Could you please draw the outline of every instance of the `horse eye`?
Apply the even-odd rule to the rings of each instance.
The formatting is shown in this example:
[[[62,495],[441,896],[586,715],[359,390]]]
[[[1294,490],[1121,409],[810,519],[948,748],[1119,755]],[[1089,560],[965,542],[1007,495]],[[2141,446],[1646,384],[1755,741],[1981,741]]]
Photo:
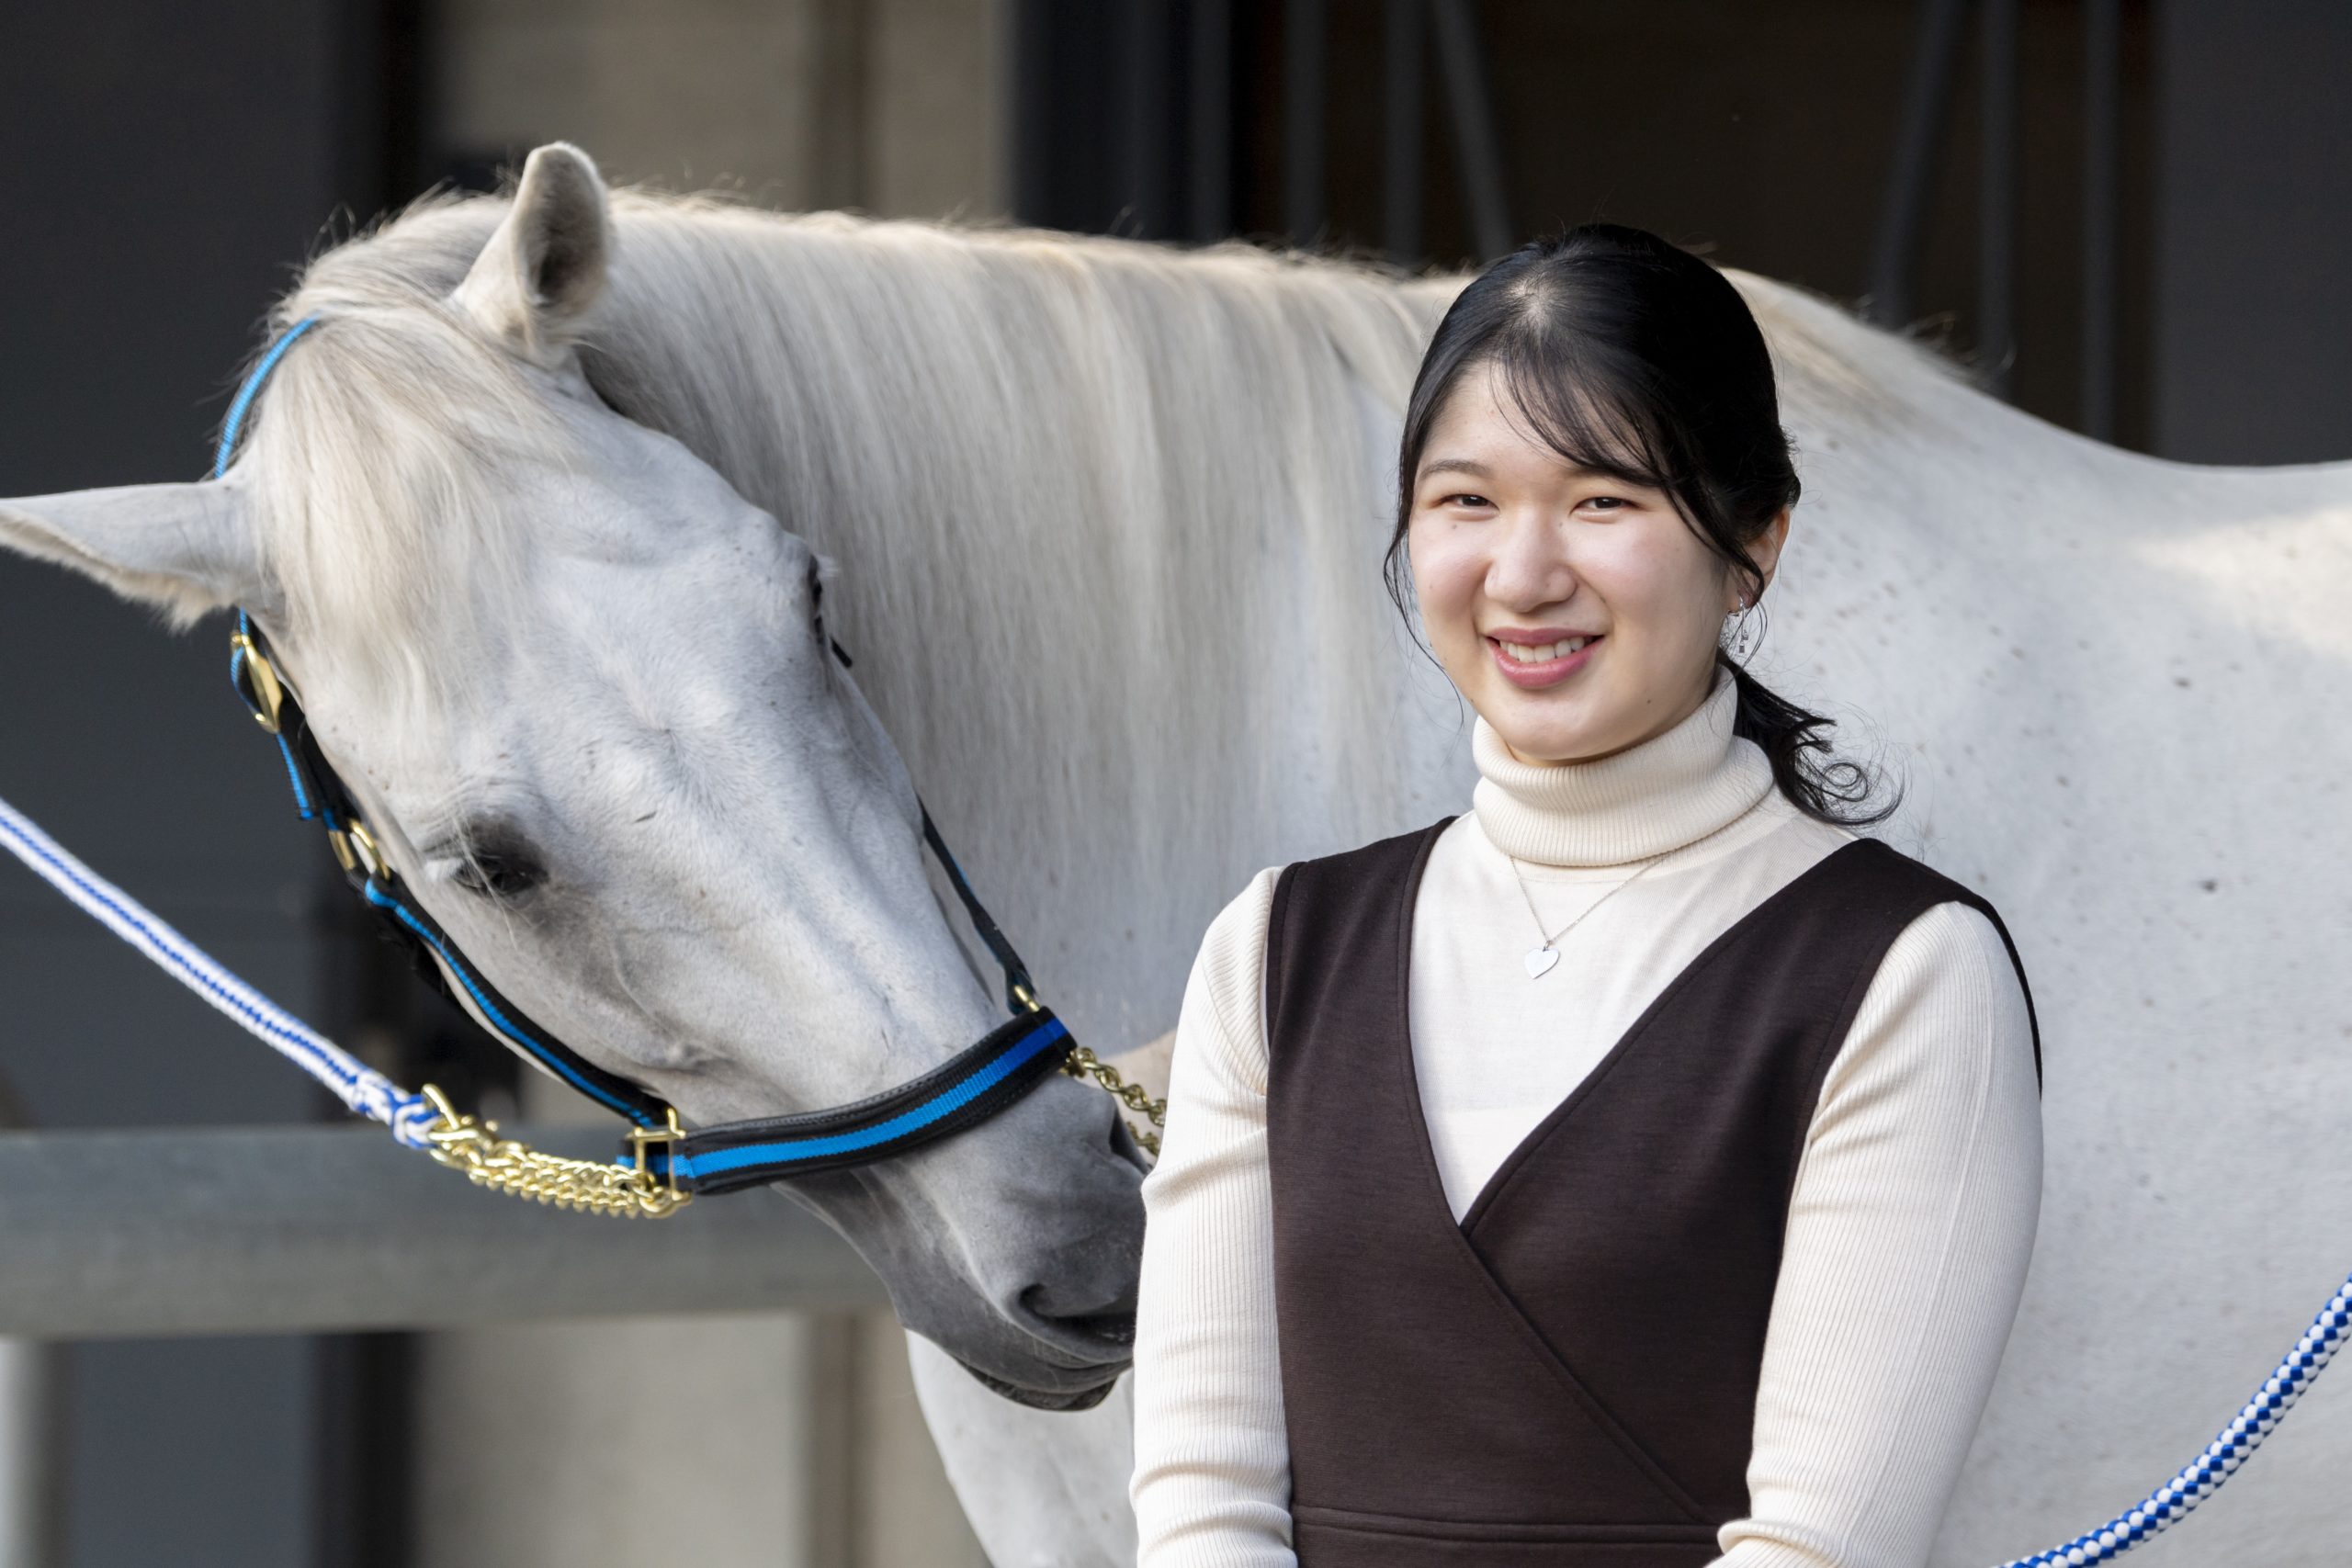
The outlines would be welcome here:
[[[525,854],[511,851],[478,851],[460,863],[451,877],[460,887],[480,897],[503,899],[514,899],[540,886],[546,879],[545,870]]]

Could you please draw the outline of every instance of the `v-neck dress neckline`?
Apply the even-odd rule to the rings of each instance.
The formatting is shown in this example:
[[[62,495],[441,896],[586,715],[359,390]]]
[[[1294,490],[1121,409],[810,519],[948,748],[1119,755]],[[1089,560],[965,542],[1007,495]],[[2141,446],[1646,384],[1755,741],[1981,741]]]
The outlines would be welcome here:
[[[1415,1162],[1423,1179],[1417,1184],[1465,1241],[1474,1235],[1478,1222],[1534,1150],[1597,1089],[1613,1067],[1638,1045],[1676,997],[1746,930],[1774,908],[1804,896],[1797,890],[1810,879],[1825,876],[1830,863],[1872,840],[1858,838],[1831,851],[1732,922],[1676,973],[1577,1082],[1503,1157],[1456,1222],[1443,1183],[1415,1065],[1410,1014],[1410,971],[1417,904],[1422,877],[1438,836],[1454,818],[1447,818],[1428,831],[1412,862],[1404,887],[1396,960],[1396,1035],[1390,1055],[1403,1079],[1405,1098],[1415,1131]]]

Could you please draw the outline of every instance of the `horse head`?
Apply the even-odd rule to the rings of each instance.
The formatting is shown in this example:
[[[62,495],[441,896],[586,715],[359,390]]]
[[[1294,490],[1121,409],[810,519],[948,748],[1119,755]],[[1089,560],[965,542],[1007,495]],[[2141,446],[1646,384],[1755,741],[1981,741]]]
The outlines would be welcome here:
[[[829,562],[677,440],[614,412],[582,370],[615,255],[606,192],[586,156],[559,143],[532,154],[511,204],[459,203],[408,219],[445,243],[375,256],[363,243],[312,265],[282,319],[316,318],[258,398],[244,449],[221,479],[0,502],[0,544],[78,570],[187,624],[210,610],[242,605],[266,633],[322,746],[401,878],[492,985],[575,1052],[709,1124],[851,1103],[922,1075],[984,1034],[1001,1018],[925,874],[920,808],[909,771],[831,643],[822,600]],[[1140,1242],[1142,1158],[1108,1096],[1059,1074],[984,1124],[879,1164],[796,1178],[784,1188],[847,1236],[884,1278],[901,1319],[1012,1399],[1053,1409],[1098,1401],[1126,1363]]]

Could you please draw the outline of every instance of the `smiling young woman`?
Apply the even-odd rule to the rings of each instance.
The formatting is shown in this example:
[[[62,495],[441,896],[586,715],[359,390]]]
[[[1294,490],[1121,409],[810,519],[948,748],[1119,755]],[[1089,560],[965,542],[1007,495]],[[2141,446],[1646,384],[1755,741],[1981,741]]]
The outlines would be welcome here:
[[[1712,266],[1640,230],[1589,224],[1515,253],[1466,288],[1434,334],[1406,417],[1388,585],[1475,714],[1473,809],[1360,850],[1261,871],[1208,930],[1181,1012],[1163,1153],[1150,1178],[1135,1374],[1141,1568],[1506,1564],[1521,1568],[1904,1568],[1925,1562],[1983,1409],[2021,1292],[2041,1199],[2040,1044],[2016,949],[1987,900],[1857,829],[1884,819],[1862,771],[1829,753],[1826,720],[1767,691],[1741,662],[1800,494],[1763,339],[1739,296]]]
[[[1467,368],[1426,426],[1424,455],[1411,481],[1408,526],[1416,593],[1433,651],[1452,679],[1523,762],[1589,761],[1618,753],[1669,729],[1705,699],[1715,666],[1716,629],[1749,602],[1729,570],[1683,518],[1669,490],[1631,476],[1631,458],[1600,469],[1564,457],[1527,432],[1504,367],[1488,360]],[[1767,581],[1790,513],[1784,505],[1748,552]]]

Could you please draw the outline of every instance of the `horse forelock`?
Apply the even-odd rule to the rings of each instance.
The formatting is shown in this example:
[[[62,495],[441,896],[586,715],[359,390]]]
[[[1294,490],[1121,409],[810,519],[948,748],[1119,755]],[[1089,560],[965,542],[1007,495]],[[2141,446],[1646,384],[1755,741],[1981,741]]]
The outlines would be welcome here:
[[[433,198],[379,231],[319,256],[273,316],[280,331],[310,315],[320,321],[278,365],[251,413],[237,472],[246,483],[263,566],[293,640],[325,649],[377,704],[415,703],[445,694],[489,617],[515,602],[526,521],[508,475],[522,461],[563,462],[571,455],[564,430],[519,364],[467,323],[448,299],[503,208],[499,202]]]

